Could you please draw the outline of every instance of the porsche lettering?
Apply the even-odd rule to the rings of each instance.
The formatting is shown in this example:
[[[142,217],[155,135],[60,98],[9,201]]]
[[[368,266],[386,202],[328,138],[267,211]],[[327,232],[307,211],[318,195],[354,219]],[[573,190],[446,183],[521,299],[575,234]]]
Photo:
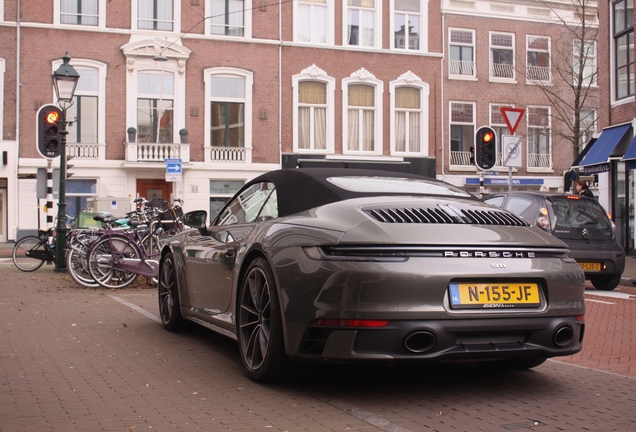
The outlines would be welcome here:
[[[444,257],[472,257],[495,258],[535,258],[535,252],[524,252],[518,251],[514,252],[506,251],[444,251]]]

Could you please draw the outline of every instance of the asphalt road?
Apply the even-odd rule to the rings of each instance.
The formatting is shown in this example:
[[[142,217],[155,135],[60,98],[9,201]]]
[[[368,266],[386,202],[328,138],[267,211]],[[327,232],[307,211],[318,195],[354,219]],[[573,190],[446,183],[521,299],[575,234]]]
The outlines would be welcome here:
[[[273,385],[258,385],[245,377],[235,342],[198,327],[180,335],[164,331],[158,323],[156,289],[140,286],[118,291],[79,288],[68,276],[47,266],[33,273],[22,273],[8,263],[0,263],[0,432],[19,431],[392,431],[396,432],[435,431],[636,431],[636,360],[634,344],[636,332],[636,288],[622,287],[608,294],[588,289],[584,350],[573,357],[550,360],[534,370],[519,372],[493,372],[468,364],[408,367],[304,367],[291,382]]]

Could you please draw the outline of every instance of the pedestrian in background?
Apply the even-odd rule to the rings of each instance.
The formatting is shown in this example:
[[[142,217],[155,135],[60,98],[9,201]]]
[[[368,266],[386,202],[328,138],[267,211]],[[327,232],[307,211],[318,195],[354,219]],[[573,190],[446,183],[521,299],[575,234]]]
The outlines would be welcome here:
[[[578,194],[581,195],[590,197],[594,197],[593,193],[592,192],[589,188],[586,182],[582,180],[578,180],[576,183],[576,189]]]

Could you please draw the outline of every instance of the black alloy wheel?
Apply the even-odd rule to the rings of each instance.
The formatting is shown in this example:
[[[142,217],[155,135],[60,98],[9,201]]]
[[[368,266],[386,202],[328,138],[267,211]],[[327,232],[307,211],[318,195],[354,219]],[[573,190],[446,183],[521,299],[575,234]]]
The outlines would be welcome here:
[[[264,258],[257,258],[249,266],[242,284],[239,300],[238,319],[238,338],[241,358],[250,378],[260,382],[270,382],[284,379],[291,370],[291,362],[285,352],[282,327],[282,320],[275,281],[270,267]]]
[[[186,323],[181,314],[177,283],[174,257],[172,253],[167,253],[160,263],[158,285],[158,293],[159,311],[163,327],[167,330],[172,331],[178,331],[184,328]]]

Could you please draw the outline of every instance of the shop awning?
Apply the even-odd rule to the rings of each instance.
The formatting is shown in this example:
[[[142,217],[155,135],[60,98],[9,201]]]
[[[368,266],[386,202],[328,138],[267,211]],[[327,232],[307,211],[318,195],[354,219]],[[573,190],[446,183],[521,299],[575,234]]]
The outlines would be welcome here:
[[[627,132],[631,129],[631,125],[627,124],[610,128],[603,130],[599,137],[589,150],[578,166],[582,168],[586,171],[601,171],[605,169],[604,165],[609,165],[609,158],[618,144],[619,144]]]
[[[578,168],[580,163],[585,157],[591,148],[593,147],[597,140],[596,138],[592,138],[586,145],[576,158],[572,165],[572,168]]]
[[[627,150],[624,155],[622,160],[625,161],[626,165],[625,165],[627,169],[636,169],[636,137],[634,137],[631,142]]]

